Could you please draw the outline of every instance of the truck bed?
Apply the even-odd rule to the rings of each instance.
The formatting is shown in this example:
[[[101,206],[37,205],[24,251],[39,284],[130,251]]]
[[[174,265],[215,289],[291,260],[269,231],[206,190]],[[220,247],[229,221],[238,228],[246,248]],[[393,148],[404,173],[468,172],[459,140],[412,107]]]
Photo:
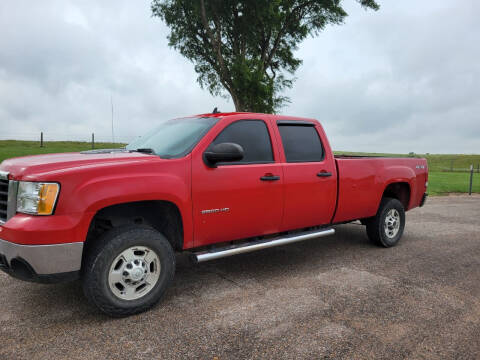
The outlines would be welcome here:
[[[426,183],[428,179],[427,160],[422,158],[396,158],[361,156],[350,156],[340,155],[335,157],[337,172],[338,199],[336,211],[334,216],[333,223],[338,223],[368,217],[375,215],[386,187],[391,183],[398,182],[400,178],[408,192],[404,205],[406,211],[419,205],[426,190]]]
[[[403,159],[403,157],[395,157],[376,155],[334,155],[334,158],[337,159],[361,159],[365,158],[369,159],[374,158],[379,158],[386,159],[384,158],[391,159]]]

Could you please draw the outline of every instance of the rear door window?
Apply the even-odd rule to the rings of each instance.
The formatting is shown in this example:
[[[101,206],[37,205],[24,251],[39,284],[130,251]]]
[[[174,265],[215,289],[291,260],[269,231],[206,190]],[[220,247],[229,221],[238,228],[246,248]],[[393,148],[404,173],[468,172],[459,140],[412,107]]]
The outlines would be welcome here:
[[[304,125],[278,124],[287,162],[321,162],[324,158],[324,151],[318,132],[314,126]]]

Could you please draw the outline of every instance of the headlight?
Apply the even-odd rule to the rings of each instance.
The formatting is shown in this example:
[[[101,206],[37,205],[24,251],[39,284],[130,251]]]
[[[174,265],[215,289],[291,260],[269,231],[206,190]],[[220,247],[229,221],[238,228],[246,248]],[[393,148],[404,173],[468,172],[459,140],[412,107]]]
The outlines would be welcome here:
[[[60,189],[59,184],[53,183],[25,182],[21,181],[19,183],[17,197],[17,212],[38,215],[52,215]]]

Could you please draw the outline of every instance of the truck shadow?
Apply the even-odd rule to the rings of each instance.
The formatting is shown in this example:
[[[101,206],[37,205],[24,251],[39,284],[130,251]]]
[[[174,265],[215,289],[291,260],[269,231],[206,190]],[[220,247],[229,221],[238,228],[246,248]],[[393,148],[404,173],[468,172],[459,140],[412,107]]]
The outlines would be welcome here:
[[[336,234],[331,236],[234,256],[200,264],[192,264],[186,254],[177,255],[177,267],[175,280],[158,307],[159,312],[163,306],[174,305],[179,296],[201,297],[215,291],[219,281],[235,287],[243,287],[246,283],[250,284],[254,283],[261,287],[263,282],[268,283],[286,274],[292,274],[296,276],[308,276],[312,275],[312,268],[316,272],[327,271],[332,268],[363,258],[377,249],[368,240],[363,226],[355,225],[336,226]],[[83,294],[80,281],[69,283],[52,285],[30,284],[26,283],[22,284],[22,297],[17,300],[29,305],[22,306],[23,310],[30,312],[29,317],[39,317],[55,322],[65,321],[82,323],[86,321],[110,321],[111,319],[100,313],[93,305],[89,304]]]
[[[336,233],[331,236],[308,240],[291,244],[266,249],[254,252],[237,255],[216,260],[199,264],[195,264],[190,261],[186,255],[180,255],[177,259],[177,274],[194,269],[202,270],[204,268],[217,267],[229,272],[235,272],[237,269],[243,271],[248,271],[248,269],[256,273],[270,266],[274,269],[278,269],[278,264],[287,264],[290,266],[301,266],[305,263],[312,260],[316,262],[320,260],[330,263],[340,259],[347,254],[361,250],[368,251],[376,247],[371,244],[366,236],[365,231],[363,226],[353,225],[343,225],[335,227]],[[259,265],[259,269],[254,269],[255,265]]]
[[[192,263],[186,255],[177,256],[177,265],[176,276],[173,286],[166,296],[165,301],[175,301],[175,297],[185,294],[193,294],[197,296],[209,296],[209,292],[214,292],[218,282],[221,281],[232,286],[247,287],[251,285],[259,287],[286,276],[307,277],[315,273],[326,271],[352,263],[364,261],[365,257],[371,257],[373,252],[378,251],[378,247],[371,244],[367,237],[363,226],[353,224],[337,226],[335,235],[267,249],[255,252],[237,255],[199,264]]]

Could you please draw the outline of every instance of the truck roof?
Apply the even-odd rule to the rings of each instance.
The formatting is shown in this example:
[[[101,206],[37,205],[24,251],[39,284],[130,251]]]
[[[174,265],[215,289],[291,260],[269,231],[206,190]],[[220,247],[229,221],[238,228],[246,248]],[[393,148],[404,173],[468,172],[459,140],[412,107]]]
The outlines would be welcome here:
[[[236,117],[240,115],[244,116],[244,118],[250,119],[259,118],[263,118],[267,116],[272,117],[276,120],[281,120],[304,121],[313,121],[318,122],[318,120],[310,118],[306,118],[295,116],[281,115],[261,113],[247,112],[221,112],[217,113],[208,113],[195,115],[195,117],[207,117],[226,118],[235,116]]]

